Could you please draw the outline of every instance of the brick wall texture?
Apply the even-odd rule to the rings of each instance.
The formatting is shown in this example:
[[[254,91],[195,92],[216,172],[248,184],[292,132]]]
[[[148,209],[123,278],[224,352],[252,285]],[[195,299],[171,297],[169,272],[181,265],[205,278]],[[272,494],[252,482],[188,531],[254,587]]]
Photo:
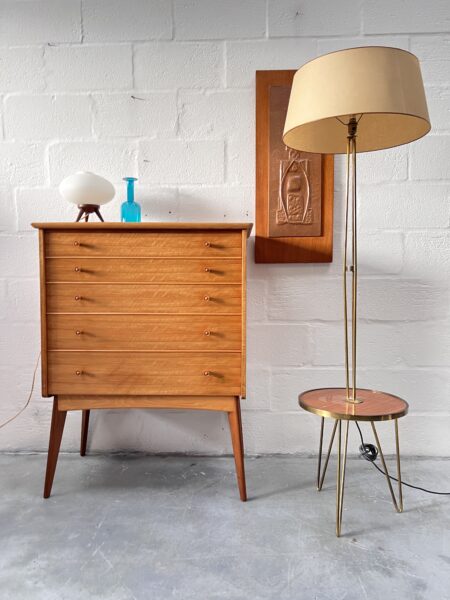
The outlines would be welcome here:
[[[146,220],[254,221],[255,136],[255,70],[296,68],[319,54],[349,46],[386,45],[412,50],[421,62],[433,127],[428,137],[405,147],[359,156],[360,264],[360,385],[396,393],[410,402],[410,415],[401,422],[403,453],[425,455],[450,455],[450,319],[449,305],[450,245],[450,8],[446,0],[177,0],[1,0],[0,13],[0,423],[16,412],[25,402],[39,350],[37,233],[29,227],[32,221],[74,220],[75,212],[59,198],[57,186],[64,177],[78,170],[94,170],[116,184],[117,198],[103,210],[107,219],[117,221],[125,190],[121,177],[138,176],[137,194]],[[252,239],[249,254],[248,391],[243,417],[246,448],[249,453],[315,453],[319,420],[299,411],[296,398],[300,390],[343,383],[341,275],[343,160],[336,159],[335,259],[330,265],[254,265]],[[129,449],[159,452],[229,453],[230,444],[226,417],[218,414],[107,411],[93,415],[91,450]],[[0,449],[10,451],[46,450],[52,400],[41,399],[39,379],[28,410],[0,433]],[[73,452],[78,446],[80,414],[69,414],[62,449]],[[379,426],[388,452],[392,450],[392,425]],[[357,451],[357,437],[351,438],[350,451]]]

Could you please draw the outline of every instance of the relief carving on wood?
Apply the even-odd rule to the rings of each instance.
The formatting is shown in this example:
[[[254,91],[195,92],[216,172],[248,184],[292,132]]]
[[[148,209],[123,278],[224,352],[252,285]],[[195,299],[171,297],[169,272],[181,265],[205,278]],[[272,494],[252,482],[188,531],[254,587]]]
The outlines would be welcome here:
[[[256,243],[255,262],[331,262],[332,256],[333,161],[333,157],[301,152],[287,147],[283,143],[282,136],[294,71],[257,71],[256,76],[257,138],[256,151],[257,157],[256,206]]]
[[[270,90],[270,120],[269,143],[270,162],[269,181],[269,237],[276,237],[321,236],[321,155],[304,153],[289,148],[284,145],[280,134],[283,130],[286,113],[289,100],[290,86],[273,86]]]

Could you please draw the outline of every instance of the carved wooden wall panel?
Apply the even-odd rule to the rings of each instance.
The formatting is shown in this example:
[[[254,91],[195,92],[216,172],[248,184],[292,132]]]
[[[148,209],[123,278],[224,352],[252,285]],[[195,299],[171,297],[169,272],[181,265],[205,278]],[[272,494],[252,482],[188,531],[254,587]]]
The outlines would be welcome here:
[[[255,261],[263,263],[302,262],[332,262],[333,195],[333,184],[334,162],[333,156],[305,153],[287,148],[283,143],[282,136],[294,70],[282,71],[257,71],[256,76],[256,230]]]

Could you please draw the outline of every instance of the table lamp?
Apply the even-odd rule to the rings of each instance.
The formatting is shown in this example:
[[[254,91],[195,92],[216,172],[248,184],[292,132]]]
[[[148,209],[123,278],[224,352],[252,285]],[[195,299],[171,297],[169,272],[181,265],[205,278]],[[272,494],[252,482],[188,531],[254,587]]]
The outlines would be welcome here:
[[[346,154],[346,188],[343,280],[344,286],[345,368],[345,402],[355,404],[364,401],[363,394],[358,398],[356,377],[357,353],[357,202],[356,175],[356,153],[385,149],[411,142],[427,134],[431,130],[422,78],[418,60],[412,53],[396,48],[372,46],[347,49],[327,54],[309,62],[299,69],[294,77],[282,141],[289,147],[306,152],[317,153]],[[351,272],[351,370],[349,356],[350,339],[348,317],[349,308],[348,279]],[[336,396],[342,396],[342,387],[340,392],[336,389]]]

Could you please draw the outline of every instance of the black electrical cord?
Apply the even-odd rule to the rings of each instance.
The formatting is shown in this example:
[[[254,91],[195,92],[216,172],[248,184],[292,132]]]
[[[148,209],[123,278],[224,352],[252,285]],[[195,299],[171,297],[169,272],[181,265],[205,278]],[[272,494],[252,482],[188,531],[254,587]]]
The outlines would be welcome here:
[[[366,443],[364,441],[361,429],[358,422],[355,421],[361,440],[361,444],[359,448],[360,453],[363,458],[367,460],[381,473],[386,476],[385,471],[376,464],[375,461],[378,455],[378,449],[375,445]],[[450,495],[450,492],[440,492],[431,490],[418,486],[408,483],[402,480],[402,485],[428,493],[436,495]],[[392,480],[398,482],[397,478],[391,475],[387,476]]]

